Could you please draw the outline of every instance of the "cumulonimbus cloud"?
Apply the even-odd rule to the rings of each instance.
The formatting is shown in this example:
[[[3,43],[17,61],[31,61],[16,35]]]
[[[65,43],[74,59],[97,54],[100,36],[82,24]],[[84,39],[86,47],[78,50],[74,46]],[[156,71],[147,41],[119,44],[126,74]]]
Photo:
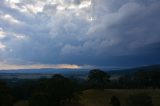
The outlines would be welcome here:
[[[158,57],[159,51],[160,38],[159,33],[160,33],[159,29],[160,23],[159,25],[160,14],[159,16],[160,2],[157,0],[132,0],[128,1],[124,0],[59,0],[1,0],[0,9],[0,61],[12,60],[12,63],[17,63],[17,60],[23,60],[23,64],[27,64],[27,61],[31,61],[35,64],[39,63],[43,65],[44,64],[60,64],[64,63],[69,64],[81,64],[98,65],[121,64],[124,58],[127,60],[123,64],[126,64],[128,63],[135,64],[130,61],[130,58],[144,56],[151,57],[155,56]],[[141,58],[138,64],[145,64],[149,63],[149,60],[144,62]],[[154,58],[154,63],[158,63],[158,58]]]

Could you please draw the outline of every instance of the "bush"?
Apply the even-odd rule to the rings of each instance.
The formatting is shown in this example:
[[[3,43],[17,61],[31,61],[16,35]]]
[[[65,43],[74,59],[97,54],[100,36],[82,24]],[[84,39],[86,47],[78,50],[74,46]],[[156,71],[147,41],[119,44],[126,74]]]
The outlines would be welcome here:
[[[120,106],[120,101],[119,100],[116,96],[112,96],[110,102],[111,105],[114,106]]]
[[[140,93],[142,94],[130,95],[127,99],[127,106],[153,106],[151,97],[144,93]]]

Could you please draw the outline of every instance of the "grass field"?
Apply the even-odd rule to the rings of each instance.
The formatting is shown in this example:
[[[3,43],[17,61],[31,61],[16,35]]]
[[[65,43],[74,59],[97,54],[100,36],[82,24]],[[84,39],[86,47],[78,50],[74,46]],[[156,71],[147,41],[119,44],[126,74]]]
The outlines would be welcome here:
[[[80,102],[82,105],[83,106],[110,106],[109,101],[110,103],[110,98],[113,96],[117,96],[119,99],[121,103],[121,106],[126,106],[126,99],[129,95],[141,93],[146,93],[152,97],[152,99],[154,106],[160,106],[160,90],[116,90],[108,89],[106,90],[90,90],[84,91],[82,95],[81,94],[81,98]]]
[[[129,95],[141,93],[147,93],[150,97],[151,95],[154,106],[160,106],[160,90],[152,90],[154,89],[148,90],[126,90],[128,89],[118,90],[108,89],[106,90],[87,90],[85,91],[81,94],[79,103],[75,102],[71,103],[73,104],[71,105],[72,104],[68,105],[67,104],[64,106],[112,106],[108,103],[110,102],[110,98],[113,96],[117,96],[119,99],[121,103],[121,106],[126,106],[126,99]],[[14,105],[15,106],[28,106],[28,105],[27,101],[21,101]]]

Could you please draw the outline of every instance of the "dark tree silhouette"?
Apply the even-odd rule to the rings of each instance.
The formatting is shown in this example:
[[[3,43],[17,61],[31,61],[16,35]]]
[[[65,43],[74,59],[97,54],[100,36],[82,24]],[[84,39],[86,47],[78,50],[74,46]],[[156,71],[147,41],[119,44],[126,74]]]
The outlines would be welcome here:
[[[118,86],[120,88],[144,88],[142,89],[147,88],[160,88],[160,71],[158,70],[139,70],[133,73],[124,75],[120,77],[119,78],[117,82],[119,82],[114,84],[118,84],[115,86]]]
[[[136,83],[137,83],[139,87],[144,87],[142,88],[151,87],[156,88],[160,87],[160,71],[158,70],[159,71],[153,70],[148,71],[144,70],[139,70],[141,71],[137,71],[134,76],[134,81],[136,81]]]
[[[63,104],[64,103],[72,100],[76,94],[77,92],[77,88],[75,83],[69,79],[61,75],[57,74],[52,77],[52,78],[47,81],[40,83],[37,89],[33,95],[30,99],[30,106],[62,106]]]
[[[111,105],[114,106],[121,106],[120,103],[119,99],[115,96],[112,96],[110,102]]]
[[[37,82],[39,81],[31,80],[26,80],[28,81],[23,81],[23,83],[19,85],[18,84],[14,87],[12,87],[12,91],[13,95],[16,99],[23,100],[28,100],[29,98],[32,94],[34,90],[37,85]]]
[[[49,95],[46,93],[36,93],[34,94],[33,94],[29,101],[29,106],[51,106],[50,100],[49,99]]]
[[[109,82],[109,80],[110,76],[105,72],[101,70],[97,69],[93,69],[95,70],[91,70],[89,73],[88,80],[90,86],[94,88],[98,88],[102,89],[106,87]]]
[[[3,81],[0,81],[0,106],[12,106],[13,104],[13,98],[10,93],[10,90],[7,86]]]

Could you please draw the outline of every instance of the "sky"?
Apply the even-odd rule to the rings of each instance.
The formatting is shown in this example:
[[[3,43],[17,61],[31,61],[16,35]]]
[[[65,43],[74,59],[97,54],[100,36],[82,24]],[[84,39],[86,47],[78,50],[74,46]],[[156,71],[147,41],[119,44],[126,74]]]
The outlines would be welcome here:
[[[0,69],[16,69],[37,68],[70,68],[68,69],[81,68],[106,67],[132,67],[145,65],[160,64],[160,0],[0,0]]]

